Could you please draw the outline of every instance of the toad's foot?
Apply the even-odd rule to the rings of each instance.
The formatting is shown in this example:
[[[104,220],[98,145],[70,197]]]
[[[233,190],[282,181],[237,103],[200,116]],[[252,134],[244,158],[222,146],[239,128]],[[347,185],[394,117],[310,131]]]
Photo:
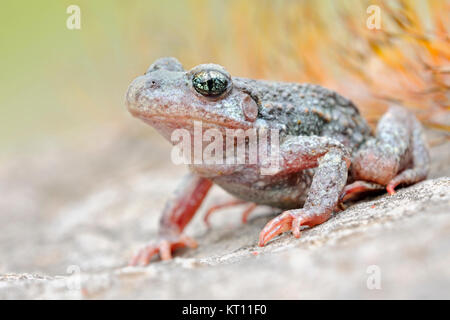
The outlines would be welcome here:
[[[320,214],[310,213],[305,212],[304,209],[295,209],[293,210],[289,210],[284,212],[275,218],[268,222],[261,232],[259,239],[259,246],[263,246],[272,239],[278,235],[291,230],[293,234],[296,238],[300,238],[300,226],[307,226],[312,227],[316,225],[320,224],[328,220],[331,215],[330,213],[324,213]]]
[[[427,175],[428,171],[428,167],[424,167],[426,168],[418,168],[408,169],[402,172],[391,180],[386,187],[387,192],[391,195],[395,193],[395,188],[399,185],[403,184],[408,185],[418,182],[425,179]]]
[[[361,181],[356,181],[348,185],[346,185],[340,197],[342,202],[344,202],[362,193],[372,191],[379,190],[383,190],[385,186],[378,184],[369,182],[359,180]]]
[[[213,213],[220,209],[246,204],[247,202],[243,200],[234,200],[221,204],[210,207],[204,217],[204,223],[210,228],[210,224],[209,219],[212,213]],[[248,219],[248,217],[251,213],[257,206],[255,203],[248,203],[247,207],[245,209],[242,213],[242,223],[246,223]]]
[[[172,237],[164,237],[155,243],[146,246],[140,250],[138,252],[131,260],[129,263],[129,266],[143,265],[148,265],[155,254],[159,253],[161,260],[168,260],[172,258],[172,253],[175,249],[185,247],[194,248],[198,247],[196,241],[191,238],[183,234],[178,236]]]

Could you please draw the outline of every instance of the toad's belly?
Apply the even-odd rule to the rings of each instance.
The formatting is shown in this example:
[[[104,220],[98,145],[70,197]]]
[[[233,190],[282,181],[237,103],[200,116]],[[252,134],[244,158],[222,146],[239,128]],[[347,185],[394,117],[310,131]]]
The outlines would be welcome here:
[[[297,173],[282,177],[270,176],[261,176],[258,180],[249,182],[242,179],[242,175],[235,175],[218,177],[212,178],[213,182],[220,186],[229,193],[240,199],[247,201],[278,208],[285,209],[301,208],[305,202],[307,193],[311,184],[315,169],[308,169]]]

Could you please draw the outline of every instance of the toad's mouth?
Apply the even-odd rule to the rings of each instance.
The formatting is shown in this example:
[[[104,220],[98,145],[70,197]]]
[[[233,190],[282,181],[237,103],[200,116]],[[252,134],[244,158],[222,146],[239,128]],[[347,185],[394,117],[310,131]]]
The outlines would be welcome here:
[[[153,126],[166,126],[174,128],[183,128],[187,129],[193,127],[195,122],[200,122],[205,130],[211,128],[220,129],[241,129],[245,130],[254,127],[246,121],[240,121],[216,114],[206,113],[201,114],[189,113],[175,113],[171,112],[161,113],[143,112],[130,108],[129,110],[132,115]]]

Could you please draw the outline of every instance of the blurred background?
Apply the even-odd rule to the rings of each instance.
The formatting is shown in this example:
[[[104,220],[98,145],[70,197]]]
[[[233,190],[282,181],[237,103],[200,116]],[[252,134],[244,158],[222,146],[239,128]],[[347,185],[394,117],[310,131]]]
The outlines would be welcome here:
[[[449,109],[450,2],[441,0],[421,1],[287,1],[279,0],[231,1],[212,0],[164,1],[48,1],[31,2],[30,1],[2,1],[0,13],[0,106],[0,143],[3,151],[9,147],[19,147],[39,139],[71,136],[94,127],[123,122],[126,115],[123,99],[127,86],[134,77],[143,73],[154,60],[163,56],[176,56],[187,70],[200,63],[214,62],[225,66],[234,76],[290,81],[307,81],[326,85],[354,99],[372,123],[384,109],[384,102],[391,100],[400,101],[416,112],[427,125],[448,131],[449,125],[429,118]],[[72,3],[81,8],[81,30],[70,30],[65,26],[68,15],[65,10]],[[381,9],[381,29],[369,29],[366,22],[373,13],[365,10],[374,3]]]
[[[33,1],[0,1],[0,298],[209,298],[392,298],[443,297],[449,294],[450,229],[448,193],[450,170],[450,0],[382,1],[336,0],[198,0],[176,1],[49,0]],[[124,96],[130,82],[137,76],[143,74],[154,60],[164,56],[175,56],[188,69],[202,63],[220,63],[234,76],[284,81],[311,82],[331,88],[354,101],[373,127],[390,102],[400,103],[416,114],[426,128],[426,138],[432,147],[430,180],[406,190],[397,197],[365,202],[321,226],[305,231],[299,241],[286,234],[265,248],[257,247],[258,233],[275,212],[259,207],[246,225],[241,224],[239,207],[211,217],[212,229],[207,229],[201,221],[205,208],[224,201],[228,194],[215,187],[186,231],[199,241],[199,249],[181,253],[174,262],[152,264],[149,268],[126,272],[124,267],[134,252],[157,235],[159,214],[187,168],[169,162],[170,145],[150,127],[131,117],[124,106]],[[52,285],[57,275],[67,276],[68,266],[76,266],[86,278],[81,291],[68,291],[66,287]],[[388,281],[384,291],[371,291],[366,288],[366,267],[373,264],[379,265]],[[66,25],[69,5],[77,5],[81,11],[81,29],[69,30]],[[377,9],[381,15],[377,29]]]

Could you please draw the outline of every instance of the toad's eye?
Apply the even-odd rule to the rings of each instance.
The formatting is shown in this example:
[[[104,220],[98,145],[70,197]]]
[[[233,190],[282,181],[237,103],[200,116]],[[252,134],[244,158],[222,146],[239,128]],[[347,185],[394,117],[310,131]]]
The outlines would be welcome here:
[[[210,96],[214,97],[220,95],[226,91],[229,85],[229,78],[224,74],[218,71],[212,70],[207,71],[201,71],[195,74],[192,79],[193,86],[197,92],[205,96]]]

